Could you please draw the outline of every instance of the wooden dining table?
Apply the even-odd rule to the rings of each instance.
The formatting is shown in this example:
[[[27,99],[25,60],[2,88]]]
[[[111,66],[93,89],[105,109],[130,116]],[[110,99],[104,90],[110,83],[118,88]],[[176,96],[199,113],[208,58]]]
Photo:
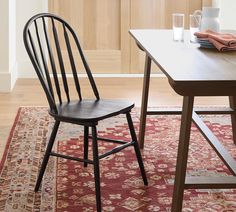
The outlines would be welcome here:
[[[181,122],[176,167],[171,212],[180,212],[182,208],[184,189],[202,189],[225,188],[236,188],[236,162],[217,138],[200,118],[199,114],[228,114],[231,116],[232,124],[233,141],[236,145],[236,51],[220,52],[216,49],[208,48],[200,48],[199,44],[190,42],[190,33],[187,29],[184,33],[184,42],[177,42],[173,41],[173,30],[135,29],[129,31],[136,43],[138,47],[146,53],[144,73],[140,119],[139,140],[140,147],[144,148],[146,120],[147,115],[170,114],[181,114]],[[228,168],[232,174],[228,176],[216,176],[212,177],[200,176],[186,176],[186,172],[188,155],[191,126],[192,121],[194,123],[217,154]],[[168,79],[170,85],[177,94],[183,96],[183,103],[181,109],[171,108],[164,109],[148,110],[148,97],[150,80],[151,66],[152,61],[156,64]],[[229,107],[215,109],[209,108],[202,108],[198,109],[194,108],[194,98],[198,96],[229,96]]]

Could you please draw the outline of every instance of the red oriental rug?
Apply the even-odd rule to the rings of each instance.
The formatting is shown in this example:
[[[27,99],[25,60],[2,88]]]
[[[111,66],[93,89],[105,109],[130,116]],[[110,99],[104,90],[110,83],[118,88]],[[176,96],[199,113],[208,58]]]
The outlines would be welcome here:
[[[10,135],[0,166],[0,211],[13,212],[35,211],[46,212],[52,211],[61,212],[86,212],[95,211],[95,198],[93,174],[93,166],[89,165],[86,169],[81,163],[64,159],[51,158],[49,162],[40,192],[34,194],[34,187],[47,140],[52,127],[53,119],[48,115],[46,107],[25,107],[20,108]],[[180,121],[180,116],[150,116],[147,121],[147,129],[145,147],[142,153],[150,186],[144,187],[134,153],[133,148],[128,148],[101,161],[101,186],[103,211],[132,211],[141,212],[170,211],[172,195]],[[236,190],[230,189],[212,190],[186,190],[184,196],[183,211],[222,212],[236,211]],[[227,169],[198,131],[193,124],[192,129],[188,168],[188,175],[226,175],[230,174]],[[76,156],[83,154],[83,135],[81,126],[67,124],[61,124],[54,149],[62,153]],[[204,120],[214,133],[230,151],[236,159],[236,148],[233,143],[229,116],[216,115],[218,116],[203,116]],[[99,136],[121,139],[129,137],[126,121],[124,115],[105,121],[99,125]],[[99,151],[103,152],[114,144],[101,142]],[[137,129],[139,121],[137,113],[132,114]]]

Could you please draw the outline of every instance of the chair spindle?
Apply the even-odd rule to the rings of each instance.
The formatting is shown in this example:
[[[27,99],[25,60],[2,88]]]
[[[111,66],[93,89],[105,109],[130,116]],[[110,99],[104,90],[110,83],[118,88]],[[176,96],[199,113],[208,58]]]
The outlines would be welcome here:
[[[95,96],[98,101],[100,98],[99,93],[94,80],[89,66],[85,58],[82,50],[77,37],[75,33],[73,31],[72,34],[74,38],[76,45],[81,57],[83,64],[89,80]]]
[[[60,104],[62,104],[62,100],[60,87],[58,78],[57,74],[56,67],[52,51],[48,36],[47,29],[47,28],[44,17],[42,17],[43,23],[43,28],[46,41],[47,45],[47,48],[49,56],[52,72],[53,76],[56,89],[58,97]]]
[[[31,47],[33,51],[34,57],[40,72],[42,79],[45,80],[44,75],[42,71],[41,65],[39,60],[35,45],[33,40],[32,37],[30,30],[28,30],[29,39],[31,46]]]
[[[74,81],[78,95],[79,95],[79,99],[82,100],[81,89],[80,90],[79,80],[77,74],[77,72],[74,59],[70,43],[69,38],[67,31],[65,27],[65,24],[63,24],[64,36],[67,48],[68,55],[70,60],[70,63],[74,79]]]
[[[54,38],[56,48],[57,52],[57,54],[59,62],[61,73],[64,87],[64,91],[65,91],[67,97],[67,101],[70,102],[69,92],[68,85],[66,77],[64,64],[63,60],[59,41],[58,36],[57,30],[55,26],[54,20],[52,19],[51,18],[52,22],[52,27]]]
[[[38,26],[36,20],[34,21],[35,29],[36,33],[39,47],[42,60],[44,68],[44,70],[46,77],[48,86],[51,93],[52,97],[54,100],[55,102],[54,95],[54,94],[51,81],[48,68],[47,63],[44,52],[42,45],[42,44],[39,33]]]

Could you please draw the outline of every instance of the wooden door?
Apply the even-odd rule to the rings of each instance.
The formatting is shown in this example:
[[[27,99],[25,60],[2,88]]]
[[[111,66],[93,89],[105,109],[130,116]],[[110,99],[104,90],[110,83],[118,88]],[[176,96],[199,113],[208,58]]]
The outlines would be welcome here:
[[[202,5],[207,6],[211,5],[211,0],[65,0],[49,0],[49,11],[62,17],[70,23],[78,35],[83,49],[90,65],[92,69],[93,73],[143,73],[144,61],[144,57],[143,52],[140,51],[129,35],[128,30],[134,28],[171,28],[171,14],[174,12],[180,12],[185,14],[186,28],[188,25],[188,15],[197,9],[201,9]]]
[[[119,73],[128,72],[130,63],[129,56],[129,46],[130,38],[128,32],[130,24],[129,13],[130,4],[129,0],[53,0],[49,0],[49,11],[62,17],[72,25],[78,35],[81,44],[91,68],[96,73]]]

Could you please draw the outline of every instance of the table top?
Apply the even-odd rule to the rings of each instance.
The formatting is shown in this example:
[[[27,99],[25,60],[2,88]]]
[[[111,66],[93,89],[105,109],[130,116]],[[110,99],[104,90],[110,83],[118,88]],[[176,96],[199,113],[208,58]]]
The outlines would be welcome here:
[[[185,33],[184,42],[177,42],[173,41],[173,30],[163,30],[135,29],[130,31],[131,36],[133,37],[140,48],[146,52],[168,78],[170,84],[177,93],[181,95],[191,95],[206,96],[210,95],[215,96],[221,96],[236,95],[236,51],[226,52],[220,52],[215,49],[200,48],[200,44],[192,43],[190,41],[190,32],[186,30]]]

